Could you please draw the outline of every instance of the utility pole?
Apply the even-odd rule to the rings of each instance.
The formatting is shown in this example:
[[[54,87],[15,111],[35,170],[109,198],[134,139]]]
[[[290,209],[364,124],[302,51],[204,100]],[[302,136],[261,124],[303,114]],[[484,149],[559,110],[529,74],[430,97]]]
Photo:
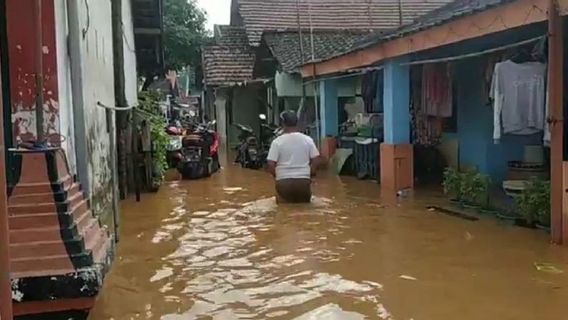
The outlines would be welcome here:
[[[5,159],[4,125],[3,112],[0,112],[0,198],[0,320],[13,320],[11,285],[10,276],[9,234],[7,200],[6,164]],[[0,111],[3,110],[1,78],[0,80]]]

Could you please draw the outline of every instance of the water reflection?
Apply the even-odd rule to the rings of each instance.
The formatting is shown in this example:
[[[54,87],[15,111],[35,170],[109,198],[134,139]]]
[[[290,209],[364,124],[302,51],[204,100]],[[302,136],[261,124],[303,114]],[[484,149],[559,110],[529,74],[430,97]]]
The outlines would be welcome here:
[[[377,197],[378,189],[373,183],[350,180],[344,182],[334,177],[322,177],[315,183],[316,197],[311,205],[276,205],[269,177],[259,172],[230,169],[208,180],[185,182],[175,181],[163,187],[157,195],[147,196],[141,203],[125,202],[123,210],[124,232],[114,267],[90,319],[185,319],[347,319],[562,319],[568,294],[566,275],[549,275],[536,272],[532,266],[535,261],[551,262],[563,266],[567,261],[565,250],[548,246],[545,235],[536,232],[499,226],[492,220],[470,222],[429,212],[423,208],[433,198],[421,198],[392,205],[383,205]]]

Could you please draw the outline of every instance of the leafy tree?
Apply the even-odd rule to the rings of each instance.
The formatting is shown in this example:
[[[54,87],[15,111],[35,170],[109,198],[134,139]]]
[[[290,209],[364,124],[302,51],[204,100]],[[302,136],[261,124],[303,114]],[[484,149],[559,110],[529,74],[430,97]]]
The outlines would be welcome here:
[[[197,67],[201,64],[201,46],[207,35],[205,27],[206,15],[204,11],[198,7],[195,0],[164,0],[164,33],[165,55],[166,64],[169,69],[179,70],[182,66],[189,65]]]

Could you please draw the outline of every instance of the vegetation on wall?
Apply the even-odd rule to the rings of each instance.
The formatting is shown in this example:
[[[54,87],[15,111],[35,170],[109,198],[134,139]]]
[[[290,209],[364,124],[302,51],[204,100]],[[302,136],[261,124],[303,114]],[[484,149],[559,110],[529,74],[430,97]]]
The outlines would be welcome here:
[[[161,95],[158,91],[148,90],[139,93],[139,106],[136,111],[141,112],[148,121],[150,125],[153,154],[153,159],[155,167],[158,170],[157,175],[161,178],[168,167],[166,157],[167,151],[168,137],[165,131],[165,128],[167,124],[162,114],[160,107]]]

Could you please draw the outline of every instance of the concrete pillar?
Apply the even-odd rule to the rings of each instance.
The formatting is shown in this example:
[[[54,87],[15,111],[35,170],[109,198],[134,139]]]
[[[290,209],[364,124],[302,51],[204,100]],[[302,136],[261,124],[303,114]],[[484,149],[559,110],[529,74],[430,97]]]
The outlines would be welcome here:
[[[410,142],[410,67],[401,65],[401,60],[392,60],[385,63],[384,74],[384,90],[383,95],[384,117],[384,143],[380,145],[381,187],[384,192],[392,193],[401,190],[413,188],[414,175],[413,168],[413,148]]]
[[[338,136],[338,108],[337,85],[337,80],[321,80],[319,93],[320,97],[320,106],[321,128],[321,137],[322,139],[329,136],[334,137]]]
[[[384,70],[384,91],[383,96],[384,118],[384,142],[390,144],[408,144],[410,141],[410,114],[409,110],[410,104],[410,89],[409,66],[401,66],[399,60],[395,60],[386,62]]]
[[[227,116],[226,109],[227,95],[227,91],[220,89],[216,89],[214,94],[215,98],[214,102],[215,108],[217,133],[219,134],[220,141],[221,147],[227,147]]]

